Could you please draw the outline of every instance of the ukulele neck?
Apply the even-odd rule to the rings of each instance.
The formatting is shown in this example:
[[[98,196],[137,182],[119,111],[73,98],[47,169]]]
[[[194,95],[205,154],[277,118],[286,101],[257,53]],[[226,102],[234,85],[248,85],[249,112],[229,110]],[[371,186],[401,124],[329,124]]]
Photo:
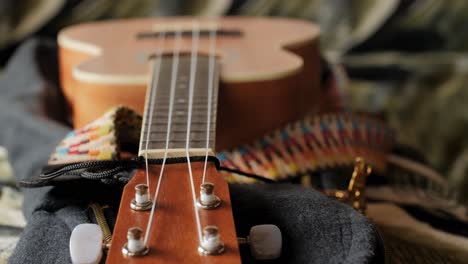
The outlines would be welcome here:
[[[153,159],[162,159],[167,152],[167,157],[186,157],[187,148],[190,156],[205,156],[208,149],[208,154],[212,156],[215,143],[216,117],[220,66],[216,58],[200,55],[192,58],[189,54],[180,54],[180,56],[161,56],[153,59],[152,76],[147,92],[140,140],[139,155],[145,157]]]

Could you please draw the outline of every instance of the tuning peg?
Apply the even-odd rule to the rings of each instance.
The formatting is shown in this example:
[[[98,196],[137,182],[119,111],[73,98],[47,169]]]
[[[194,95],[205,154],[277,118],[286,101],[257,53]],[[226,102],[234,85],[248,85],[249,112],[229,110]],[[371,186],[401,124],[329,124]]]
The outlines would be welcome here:
[[[71,259],[73,264],[96,264],[100,261],[102,256],[103,238],[103,234],[101,229],[99,225],[95,224],[80,224],[75,227],[72,232],[70,239],[70,251]]]
[[[199,253],[203,255],[218,255],[224,252],[224,243],[221,241],[219,233],[218,228],[217,226],[206,226],[203,231],[203,237],[201,243],[201,244],[198,249]]]
[[[130,207],[131,205],[131,209],[138,211],[143,211],[150,210],[152,207],[152,202],[149,195],[149,189],[147,185],[145,184],[139,184],[135,186],[135,197],[131,202]]]
[[[214,193],[214,184],[212,183],[207,182],[202,184],[201,183],[200,192],[200,197],[197,201],[197,206],[202,209],[213,209],[219,207],[221,203],[221,199],[217,196]]]
[[[124,256],[129,257],[137,257],[147,255],[149,251],[149,247],[144,243],[143,238],[143,232],[141,228],[136,227],[132,227],[128,229],[127,236],[127,242],[122,249],[122,252]]]
[[[267,225],[261,225],[253,226],[250,230],[249,236],[246,238],[238,238],[239,244],[249,244],[251,253],[254,258],[258,260],[271,260],[280,257],[282,248],[282,235],[280,229],[275,225],[265,224]]]

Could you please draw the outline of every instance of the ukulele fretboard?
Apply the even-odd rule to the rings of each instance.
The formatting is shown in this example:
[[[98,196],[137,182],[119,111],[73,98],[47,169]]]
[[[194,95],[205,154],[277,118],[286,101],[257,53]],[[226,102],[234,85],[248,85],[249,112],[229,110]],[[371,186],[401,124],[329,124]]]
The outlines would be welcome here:
[[[186,157],[187,132],[189,131],[189,151],[191,156],[204,156],[206,152],[207,140],[207,133],[209,133],[208,148],[211,152],[215,144],[216,113],[217,108],[219,63],[215,61],[211,75],[210,72],[210,58],[206,56],[197,56],[195,66],[191,69],[192,64],[190,55],[181,54],[175,65],[173,56],[163,56],[159,58],[161,63],[155,62],[152,77],[152,84],[149,85],[146,98],[140,145],[139,155],[144,156],[147,150],[148,158],[163,158],[167,143],[168,157]],[[193,85],[193,96],[191,106],[189,105],[190,86]],[[191,85],[191,71],[195,70],[194,77]],[[210,101],[209,97],[209,87],[213,88]],[[210,127],[209,132],[207,124],[210,118]],[[190,126],[187,124],[191,118]],[[171,99],[171,87],[173,95]],[[149,128],[149,136],[147,133]]]

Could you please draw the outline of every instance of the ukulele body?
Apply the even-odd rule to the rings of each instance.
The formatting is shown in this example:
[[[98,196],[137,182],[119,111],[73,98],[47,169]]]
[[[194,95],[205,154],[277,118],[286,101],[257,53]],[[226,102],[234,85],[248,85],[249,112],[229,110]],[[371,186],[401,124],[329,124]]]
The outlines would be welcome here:
[[[318,42],[319,30],[314,24],[298,20],[274,18],[221,18],[215,20],[220,33],[216,37],[216,54],[221,64],[216,129],[216,149],[227,148],[249,142],[262,135],[291,121],[299,119],[310,112],[318,110],[320,94],[319,86],[320,74],[319,44]],[[61,84],[66,98],[71,108],[75,128],[81,127],[100,116],[110,108],[120,104],[130,107],[140,113],[143,113],[146,90],[149,80],[148,58],[152,57],[159,42],[156,32],[163,30],[170,31],[175,28],[189,31],[193,17],[121,20],[78,25],[63,30],[59,35],[59,56]],[[199,53],[209,54],[209,37],[200,34]],[[162,48],[165,54],[171,54],[173,50],[173,38],[167,34]],[[191,53],[191,38],[184,35],[181,47],[181,53]],[[201,31],[212,26],[214,19],[199,19]],[[222,30],[235,34],[221,34]]]

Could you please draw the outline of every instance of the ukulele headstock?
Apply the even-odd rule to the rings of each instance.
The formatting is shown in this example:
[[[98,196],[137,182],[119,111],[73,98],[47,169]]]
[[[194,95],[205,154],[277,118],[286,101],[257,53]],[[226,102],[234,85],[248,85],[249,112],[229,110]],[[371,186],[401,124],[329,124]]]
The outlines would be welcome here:
[[[190,260],[190,263],[240,263],[239,249],[231,210],[231,206],[228,185],[218,173],[214,165],[210,161],[207,165],[206,183],[211,182],[214,187],[215,194],[221,201],[218,207],[205,209],[200,206],[197,207],[203,237],[217,230],[209,226],[215,226],[219,233],[224,249],[219,254],[207,255],[199,251],[200,243],[198,235],[193,203],[187,163],[165,164],[164,173],[156,208],[151,222],[148,226],[151,210],[138,210],[132,209],[132,202],[136,195],[136,186],[146,181],[145,170],[138,170],[130,182],[125,186],[110,248],[106,263],[184,263]],[[146,244],[148,252],[142,252],[141,256],[128,256],[124,252],[129,249],[124,247],[128,242],[128,235],[136,234],[144,243],[146,231],[150,230]],[[200,175],[203,171],[204,162],[191,162],[192,171],[194,175],[194,185],[199,193],[202,184]],[[156,192],[156,183],[162,165],[149,165],[149,172],[152,179],[148,191],[151,197]],[[203,192],[208,190],[213,186],[204,186]],[[136,230],[131,228],[140,228],[141,234]],[[201,196],[197,192],[197,197]]]

